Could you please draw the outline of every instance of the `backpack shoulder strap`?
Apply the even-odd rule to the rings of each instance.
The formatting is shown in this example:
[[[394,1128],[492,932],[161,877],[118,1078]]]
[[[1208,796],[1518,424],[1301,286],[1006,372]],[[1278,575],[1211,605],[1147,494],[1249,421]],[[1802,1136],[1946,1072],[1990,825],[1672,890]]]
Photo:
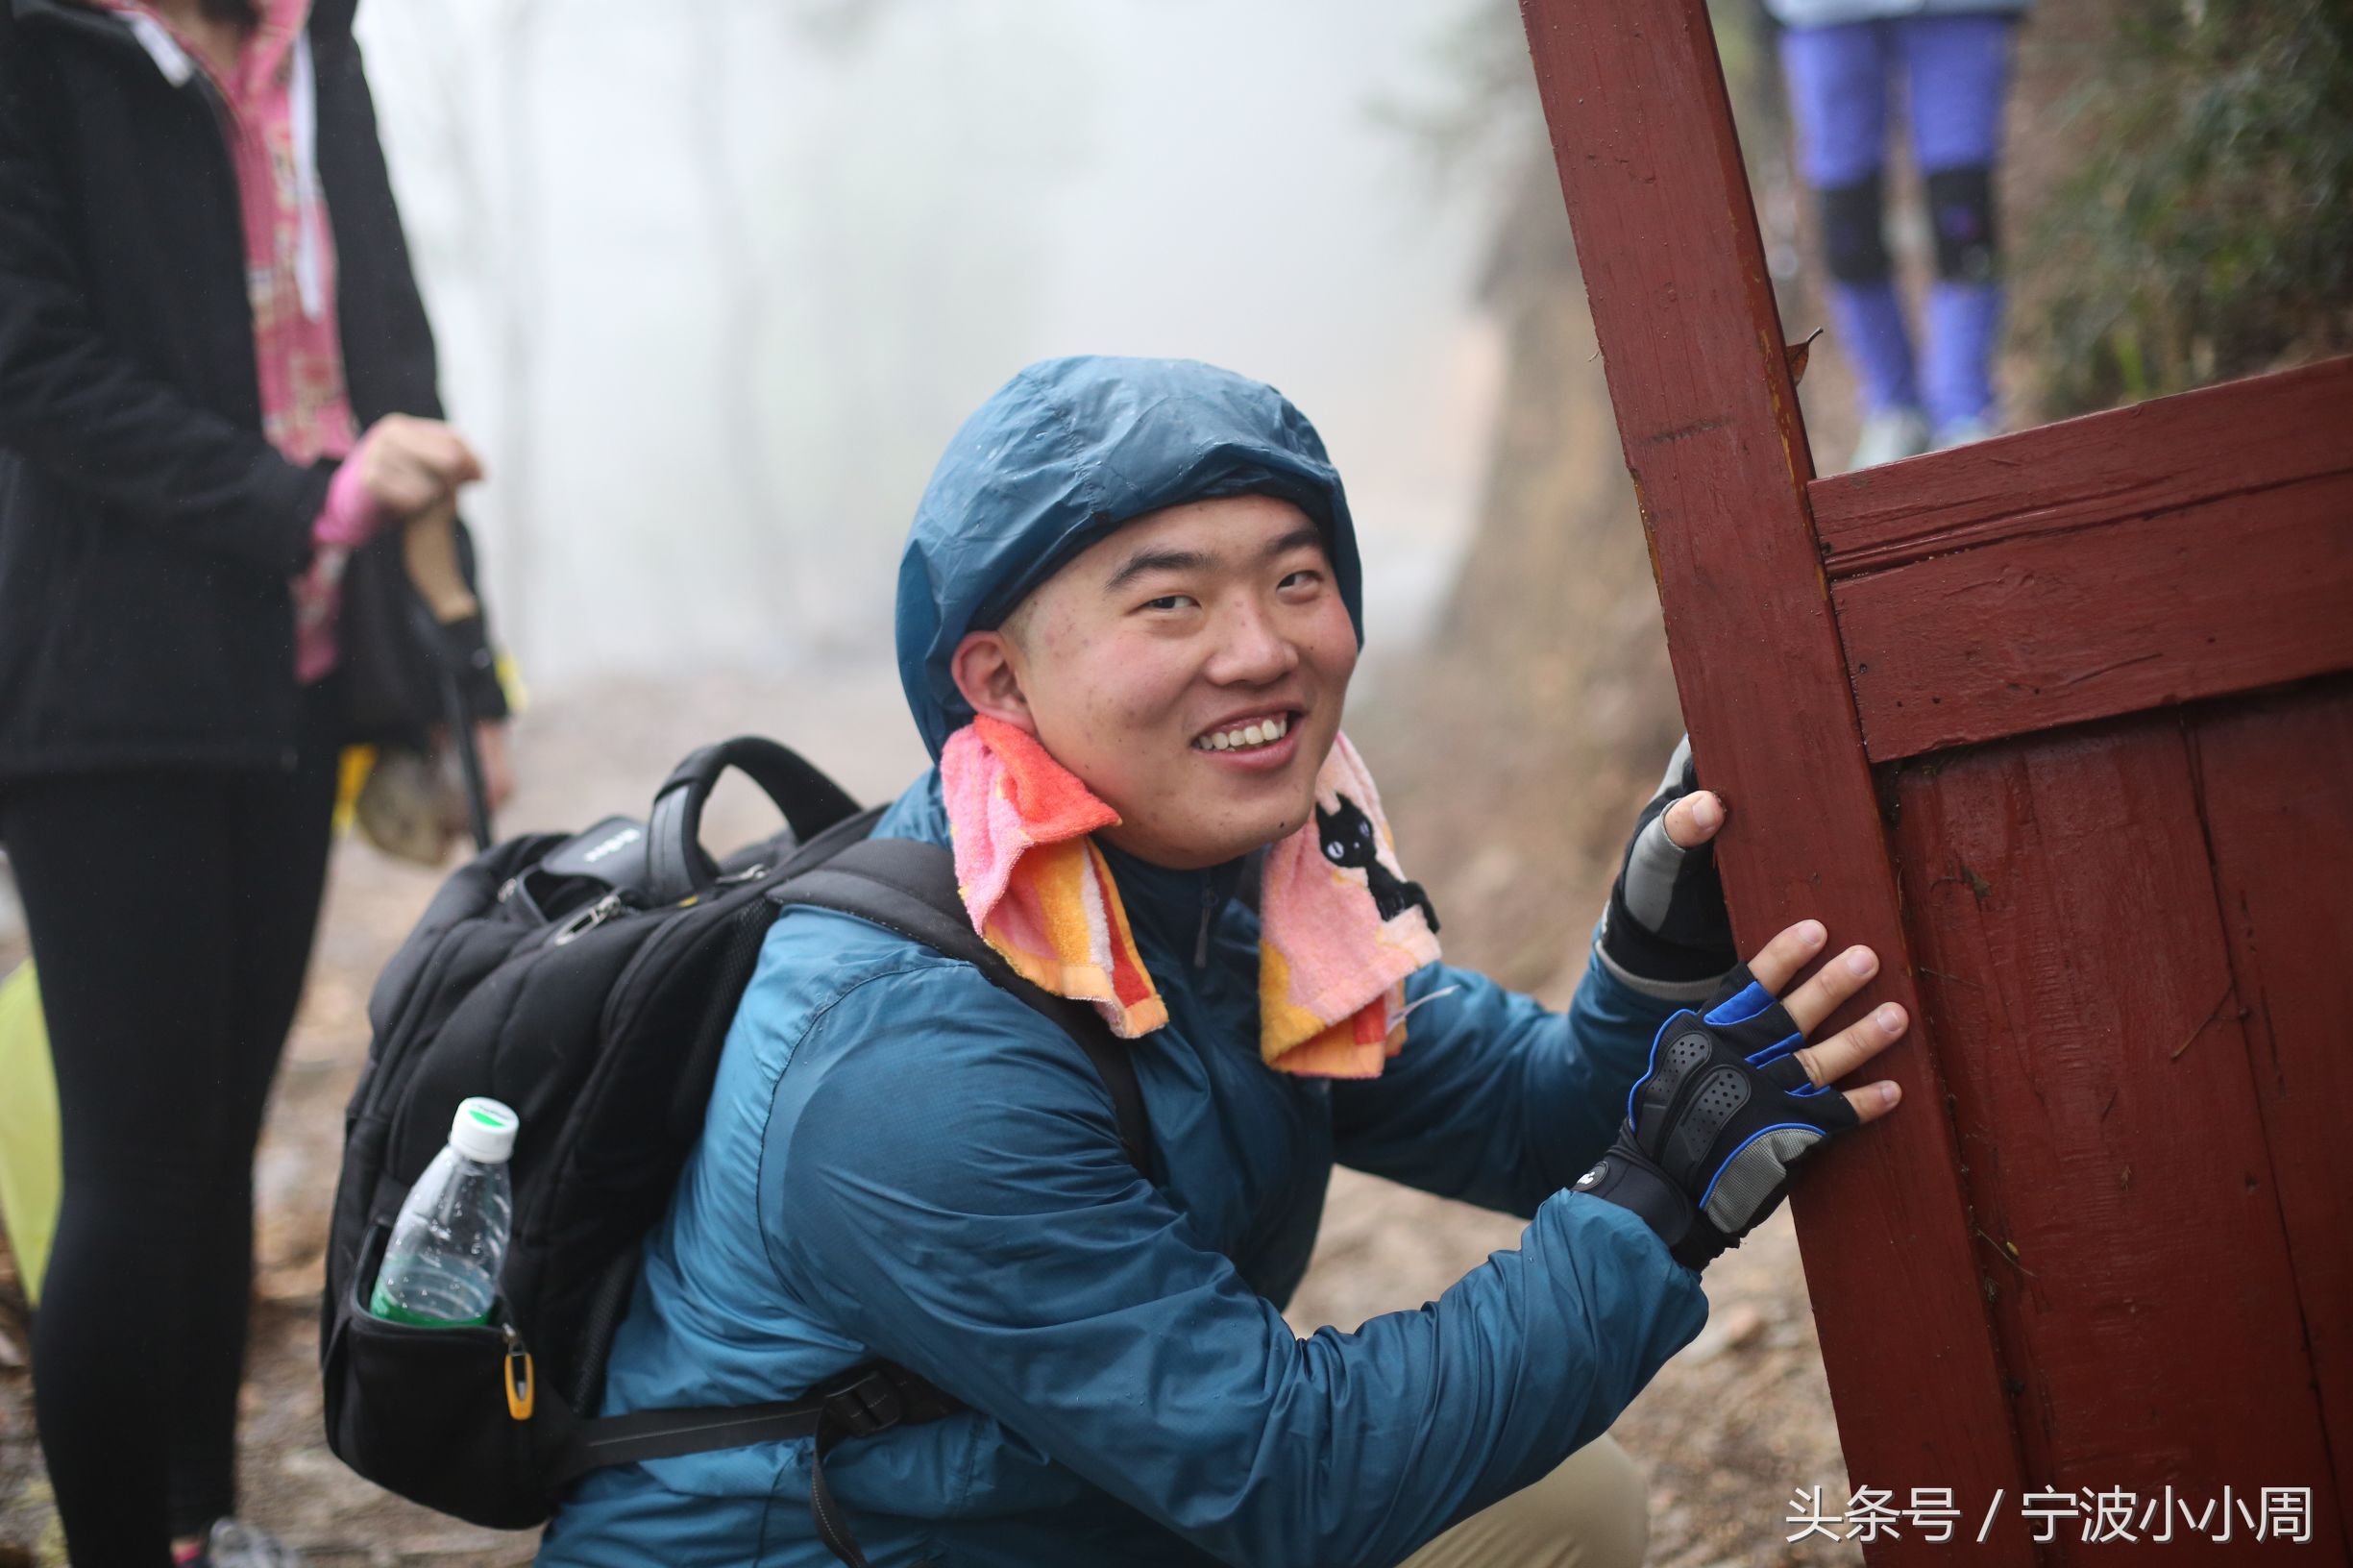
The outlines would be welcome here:
[[[777,905],[805,904],[857,916],[977,967],[991,981],[1065,1030],[1082,1047],[1111,1094],[1122,1144],[1132,1164],[1149,1179],[1150,1129],[1129,1049],[1092,1007],[1049,992],[1020,975],[973,930],[957,886],[952,854],[945,847],[915,840],[866,838],[834,853],[814,868],[794,875],[768,895]]]
[[[853,915],[974,965],[994,983],[1064,1029],[1082,1047],[1111,1094],[1123,1146],[1132,1164],[1149,1179],[1149,1127],[1129,1050],[1091,1007],[1054,995],[1021,977],[972,930],[956,884],[951,851],[920,841],[865,838],[880,808],[870,808],[813,837],[788,859],[783,881],[766,896],[779,908],[801,903]],[[807,1435],[816,1437],[811,1469],[812,1508],[819,1536],[839,1561],[860,1568],[866,1563],[824,1477],[823,1460],[835,1441],[941,1418],[963,1408],[958,1400],[904,1368],[878,1361],[861,1364],[798,1400],[730,1409],[651,1410],[577,1422],[548,1469],[556,1490],[594,1468]]]

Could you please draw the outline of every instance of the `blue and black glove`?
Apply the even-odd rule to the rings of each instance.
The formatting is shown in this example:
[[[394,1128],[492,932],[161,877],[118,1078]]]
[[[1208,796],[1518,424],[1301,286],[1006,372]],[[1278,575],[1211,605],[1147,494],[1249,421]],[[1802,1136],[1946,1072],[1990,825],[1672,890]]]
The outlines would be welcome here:
[[[1677,747],[1657,790],[1639,816],[1611,893],[1599,942],[1601,955],[1618,977],[1664,999],[1696,1000],[1708,994],[1739,960],[1711,839],[1685,849],[1668,837],[1664,817],[1676,802],[1700,789],[1687,734]]]
[[[1815,1087],[1796,1055],[1804,1032],[1743,964],[1735,968],[1704,1015],[1685,1009],[1668,1017],[1654,1039],[1649,1068],[1629,1092],[1627,1118],[1616,1140],[1573,1188],[1625,1207],[1641,1216],[1686,1267],[1699,1271],[1768,1216],[1785,1194],[1791,1167],[1826,1139],[1860,1124],[1847,1097],[1828,1082]]]

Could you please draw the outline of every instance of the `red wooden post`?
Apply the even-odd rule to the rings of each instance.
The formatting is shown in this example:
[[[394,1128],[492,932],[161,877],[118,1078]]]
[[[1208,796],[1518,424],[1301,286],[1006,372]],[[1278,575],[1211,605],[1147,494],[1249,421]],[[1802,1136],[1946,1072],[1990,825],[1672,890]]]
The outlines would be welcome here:
[[[1732,806],[1722,856],[1742,946],[1751,951],[1784,924],[1812,915],[1829,925],[1834,951],[1860,940],[1883,956],[1882,976],[1824,1028],[1839,1028],[1883,999],[1902,1003],[1915,1020],[1912,1037],[1882,1059],[1907,1097],[1897,1115],[1827,1151],[1796,1194],[1801,1241],[1852,1483],[1892,1489],[1900,1507],[1913,1487],[1949,1487],[1970,1520],[1999,1493],[2007,1501],[1977,1556],[1990,1564],[2034,1560],[2015,1504],[2024,1482],[1958,1175],[1963,1165],[1909,967],[1897,886],[1805,495],[1811,470],[1704,0],[1524,0],[1523,12],[1624,447],[1641,505],[1682,705],[1703,778]],[[1913,1531],[1872,1549],[1875,1564],[1926,1559],[1939,1552]]]

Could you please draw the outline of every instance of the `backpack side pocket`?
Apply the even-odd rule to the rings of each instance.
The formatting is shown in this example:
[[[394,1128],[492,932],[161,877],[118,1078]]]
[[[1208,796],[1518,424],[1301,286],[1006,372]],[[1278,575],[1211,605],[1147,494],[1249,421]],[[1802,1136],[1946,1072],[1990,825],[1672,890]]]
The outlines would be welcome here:
[[[379,1219],[370,1229],[337,1307],[323,1362],[325,1417],[330,1448],[356,1473],[404,1497],[480,1526],[514,1529],[544,1523],[554,1506],[544,1478],[572,1420],[554,1389],[540,1387],[527,1346],[508,1325],[504,1298],[494,1304],[491,1324],[423,1328],[376,1317],[366,1307],[390,1237],[390,1220]]]

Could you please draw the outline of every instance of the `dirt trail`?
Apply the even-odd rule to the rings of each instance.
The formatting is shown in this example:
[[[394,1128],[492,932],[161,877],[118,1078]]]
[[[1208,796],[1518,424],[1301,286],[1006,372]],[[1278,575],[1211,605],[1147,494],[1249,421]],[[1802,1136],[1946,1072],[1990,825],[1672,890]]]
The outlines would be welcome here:
[[[439,880],[349,842],[339,847],[309,988],[289,1045],[258,1161],[257,1299],[243,1434],[243,1509],[321,1563],[482,1568],[528,1562],[536,1536],[474,1530],[396,1500],[347,1472],[321,1442],[315,1330],[324,1225],[339,1156],[341,1111],[366,1052],[366,991]],[[1789,1552],[1780,1545],[1790,1486],[1821,1484],[1830,1496],[1843,1481],[1792,1233],[1783,1217],[1709,1273],[1715,1318],[1702,1342],[1671,1364],[1615,1429],[1653,1474],[1654,1562],[1673,1568],[1858,1560],[1854,1550]],[[795,743],[865,800],[895,793],[924,760],[889,674],[871,668],[779,679],[708,678],[692,685],[612,684],[543,702],[519,723],[515,746],[523,789],[501,821],[502,832],[583,825],[608,811],[639,812],[666,768],[695,743],[751,729]],[[1302,1333],[1327,1322],[1352,1328],[1369,1315],[1428,1301],[1491,1251],[1516,1244],[1518,1223],[1342,1171],[1336,1178],[1316,1261],[1289,1316]],[[0,1255],[0,1568],[63,1561],[33,1433],[23,1319],[12,1269]],[[754,792],[738,779],[714,796],[706,839],[724,847],[766,828],[770,817]],[[0,930],[0,967],[21,955],[21,942]],[[1544,989],[1558,1003],[1576,977],[1571,970]]]

